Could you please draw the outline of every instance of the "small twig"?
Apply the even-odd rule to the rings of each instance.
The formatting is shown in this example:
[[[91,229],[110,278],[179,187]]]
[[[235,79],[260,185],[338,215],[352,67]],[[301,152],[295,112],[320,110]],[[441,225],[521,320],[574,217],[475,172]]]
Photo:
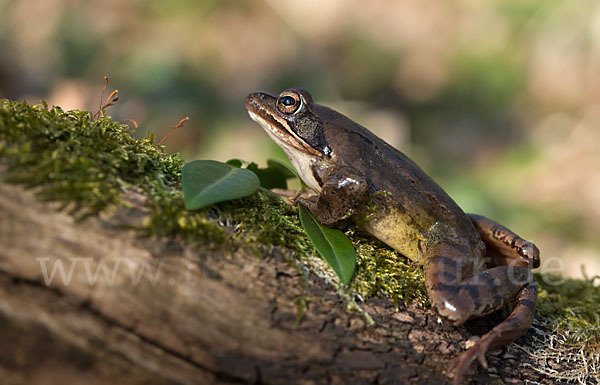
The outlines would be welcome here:
[[[157,149],[159,148],[161,144],[165,141],[167,137],[171,135],[176,129],[182,127],[186,121],[187,122],[189,119],[189,117],[184,117],[186,118],[181,119],[177,125],[176,125],[164,135],[155,147]]]
[[[97,114],[98,116],[99,114],[102,109],[102,107],[104,99],[104,93],[108,85],[108,76],[105,76],[104,78],[105,84],[102,90],[100,100],[99,108],[97,112],[94,116],[95,119]]]
[[[101,112],[107,108],[113,105],[119,100],[118,91],[119,90],[116,90],[112,91],[108,97],[105,102],[104,99],[104,93],[108,85],[108,76],[104,77],[105,84],[101,93],[101,96],[99,109],[93,116],[94,119],[96,119],[100,116]]]
[[[125,120],[120,120],[120,122],[126,122],[131,123],[134,128],[138,128],[139,125],[138,124],[135,120],[131,119],[123,119]]]

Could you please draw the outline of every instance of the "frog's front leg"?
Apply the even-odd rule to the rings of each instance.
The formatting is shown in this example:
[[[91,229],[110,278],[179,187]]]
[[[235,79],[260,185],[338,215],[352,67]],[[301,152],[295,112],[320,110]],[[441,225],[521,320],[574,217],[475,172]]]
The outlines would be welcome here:
[[[295,200],[305,206],[316,218],[321,223],[328,226],[339,225],[343,225],[367,203],[370,196],[368,184],[363,176],[348,167],[340,167],[321,174],[319,177],[322,182],[321,193],[317,196],[312,196],[308,198],[298,198]]]

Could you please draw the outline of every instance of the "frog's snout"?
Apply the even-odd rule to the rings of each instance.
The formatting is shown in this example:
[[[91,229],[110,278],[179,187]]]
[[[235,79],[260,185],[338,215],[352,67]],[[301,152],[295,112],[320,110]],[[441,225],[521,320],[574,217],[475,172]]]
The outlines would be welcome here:
[[[246,97],[245,104],[247,110],[252,111],[258,108],[259,108],[259,102],[263,99],[261,96],[262,93],[258,92],[253,92],[255,93],[251,93]]]

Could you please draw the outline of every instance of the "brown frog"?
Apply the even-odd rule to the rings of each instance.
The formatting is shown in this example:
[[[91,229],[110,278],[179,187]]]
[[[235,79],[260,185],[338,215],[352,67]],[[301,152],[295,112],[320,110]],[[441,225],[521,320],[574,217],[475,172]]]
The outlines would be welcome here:
[[[342,226],[352,222],[407,257],[423,264],[427,290],[433,306],[439,314],[459,325],[470,319],[490,313],[513,301],[513,311],[508,317],[451,362],[447,374],[453,373],[453,384],[459,384],[471,363],[477,358],[483,367],[487,367],[485,354],[512,341],[524,333],[532,324],[537,296],[536,285],[530,270],[540,264],[539,251],[533,243],[524,240],[500,224],[479,215],[467,214],[448,196],[446,192],[409,158],[363,127],[340,113],[313,102],[311,94],[301,89],[289,89],[276,96],[260,92],[247,95],[246,107],[250,115],[286,153],[305,184],[317,194],[308,198],[297,198],[323,225]]]

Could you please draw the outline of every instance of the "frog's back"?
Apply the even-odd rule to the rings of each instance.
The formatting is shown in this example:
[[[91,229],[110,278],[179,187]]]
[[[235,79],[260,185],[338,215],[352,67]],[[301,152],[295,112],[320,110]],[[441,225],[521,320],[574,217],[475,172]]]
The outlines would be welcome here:
[[[412,259],[417,259],[423,246],[418,243],[426,241],[434,225],[441,225],[453,232],[447,236],[473,239],[476,243],[478,239],[477,232],[468,217],[463,211],[436,182],[431,179],[420,167],[404,154],[387,143],[363,127],[335,111],[322,106],[314,106],[319,108],[319,115],[329,115],[330,126],[325,132],[334,136],[339,148],[345,149],[343,153],[335,154],[341,162],[350,165],[367,178],[374,196],[376,212],[370,215],[365,227],[372,234]]]

